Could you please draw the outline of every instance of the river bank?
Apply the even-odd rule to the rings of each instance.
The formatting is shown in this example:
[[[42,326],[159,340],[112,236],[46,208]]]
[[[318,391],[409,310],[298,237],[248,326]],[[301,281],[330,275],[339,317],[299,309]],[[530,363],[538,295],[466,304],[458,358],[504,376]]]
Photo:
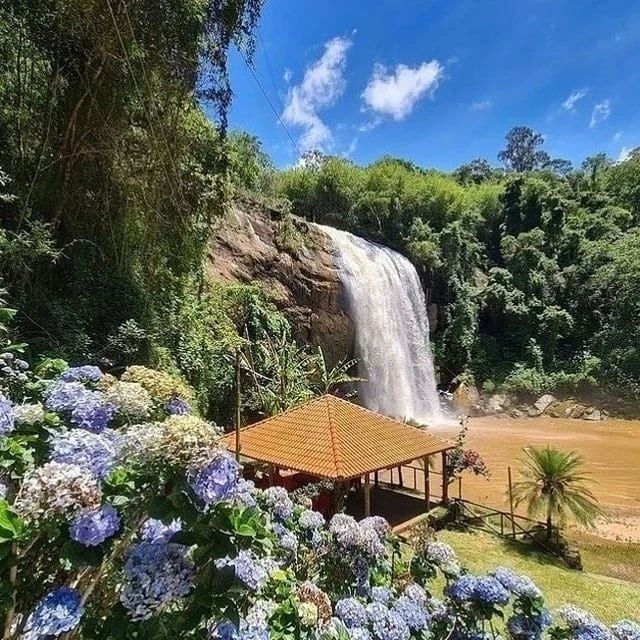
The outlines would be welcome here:
[[[528,445],[541,446],[549,445],[578,452],[585,459],[585,468],[592,482],[591,488],[607,514],[607,519],[597,523],[596,531],[599,536],[615,540],[640,543],[640,471],[638,467],[640,460],[640,420],[628,420],[610,419],[605,422],[588,421],[544,416],[524,419],[490,416],[470,418],[467,445],[481,453],[490,471],[490,478],[465,476],[463,480],[463,497],[492,506],[505,508],[508,471],[509,465],[516,480],[523,448]],[[438,428],[440,434],[452,438],[459,430],[458,426],[450,425]]]

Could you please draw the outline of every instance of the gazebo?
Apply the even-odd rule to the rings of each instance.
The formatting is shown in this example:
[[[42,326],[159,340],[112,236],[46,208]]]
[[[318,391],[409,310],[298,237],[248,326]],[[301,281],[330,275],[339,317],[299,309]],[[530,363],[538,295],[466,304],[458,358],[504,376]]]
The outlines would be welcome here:
[[[294,471],[316,479],[329,480],[339,483],[362,480],[364,488],[364,515],[371,515],[371,474],[378,483],[378,472],[399,468],[417,460],[422,461],[424,472],[424,500],[428,511],[430,498],[430,484],[429,457],[438,454],[442,456],[442,501],[446,504],[448,497],[448,481],[445,460],[446,452],[455,446],[427,431],[387,417],[332,395],[325,395],[294,408],[224,436],[223,441],[228,449],[235,452],[237,438],[241,456],[268,465],[269,485],[280,484],[280,470]]]

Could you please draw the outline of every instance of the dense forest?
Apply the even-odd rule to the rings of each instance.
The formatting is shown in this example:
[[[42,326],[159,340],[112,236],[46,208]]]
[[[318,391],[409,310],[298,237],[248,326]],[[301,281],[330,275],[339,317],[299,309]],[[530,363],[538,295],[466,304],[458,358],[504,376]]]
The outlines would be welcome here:
[[[509,133],[498,168],[479,158],[449,173],[421,168],[401,159],[384,158],[365,167],[317,152],[307,153],[295,168],[277,171],[251,134],[225,131],[231,90],[227,75],[228,47],[234,44],[250,59],[261,2],[169,2],[158,8],[147,0],[87,4],[68,0],[44,3],[22,0],[0,7],[0,288],[18,312],[15,339],[30,343],[27,358],[62,357],[74,362],[93,362],[116,372],[133,363],[148,363],[182,374],[197,390],[201,409],[215,419],[228,420],[236,351],[249,346],[253,380],[265,380],[299,400],[328,373],[325,361],[291,340],[287,322],[261,287],[208,282],[204,260],[213,221],[220,219],[238,191],[275,201],[284,213],[282,245],[293,252],[304,239],[289,214],[340,227],[400,250],[417,265],[431,303],[437,304],[436,356],[442,382],[471,377],[487,391],[500,387],[534,393],[549,389],[572,391],[601,388],[617,396],[640,397],[640,332],[636,318],[640,309],[640,156],[614,163],[601,154],[589,158],[577,169],[544,153],[542,136],[522,126]],[[283,404],[263,390],[246,400],[250,410],[265,411],[265,403]],[[214,123],[205,116],[204,107],[218,116]]]
[[[245,187],[266,190],[285,201],[293,213],[316,222],[336,226],[398,250],[410,257],[420,272],[431,301],[439,307],[436,337],[437,361],[443,382],[460,376],[473,379],[488,392],[499,387],[532,394],[553,390],[568,393],[593,391],[596,387],[615,396],[640,396],[640,334],[637,321],[640,311],[640,154],[636,149],[625,161],[614,162],[601,153],[587,158],[578,169],[565,160],[551,158],[543,149],[543,136],[524,126],[510,130],[498,158],[502,166],[494,167],[486,159],[476,159],[448,173],[422,168],[401,159],[386,157],[363,168],[343,158],[308,153],[295,168],[275,173],[259,152],[258,142],[240,134],[233,139],[238,149],[235,156],[237,180],[250,178]]]

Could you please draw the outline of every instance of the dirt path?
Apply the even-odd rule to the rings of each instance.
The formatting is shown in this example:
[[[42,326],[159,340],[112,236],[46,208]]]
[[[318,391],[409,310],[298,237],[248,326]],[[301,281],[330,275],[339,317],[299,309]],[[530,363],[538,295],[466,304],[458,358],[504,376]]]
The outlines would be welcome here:
[[[585,467],[593,481],[591,488],[603,507],[611,516],[607,522],[599,523],[598,532],[605,537],[640,542],[640,421],[613,420],[602,422],[548,418],[518,419],[485,417],[470,419],[469,426],[468,446],[479,451],[486,461],[491,473],[490,480],[465,475],[463,482],[463,495],[469,499],[498,507],[505,507],[507,480],[507,468],[511,465],[514,481],[517,477],[523,447],[530,444],[538,446],[549,444],[560,448],[579,452],[585,458]],[[437,428],[437,433],[449,437],[454,437],[460,428],[449,426]]]

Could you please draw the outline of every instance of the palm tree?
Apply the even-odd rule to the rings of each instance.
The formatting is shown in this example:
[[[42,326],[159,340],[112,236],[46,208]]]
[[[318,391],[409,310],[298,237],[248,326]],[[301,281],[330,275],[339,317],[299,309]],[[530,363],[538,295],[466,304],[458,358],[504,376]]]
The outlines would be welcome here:
[[[585,484],[588,480],[587,475],[582,470],[583,458],[574,452],[564,452],[549,446],[542,448],[530,446],[523,449],[525,455],[519,481],[513,486],[513,496],[516,506],[525,503],[530,516],[543,514],[546,519],[548,539],[552,536],[554,520],[562,525],[569,515],[582,524],[590,526],[597,517],[603,514],[594,495]]]
[[[333,393],[342,385],[349,383],[361,382],[364,379],[348,374],[355,367],[358,361],[357,359],[342,359],[330,370],[322,347],[318,346],[314,361],[315,369],[312,378],[312,388],[317,395]]]

